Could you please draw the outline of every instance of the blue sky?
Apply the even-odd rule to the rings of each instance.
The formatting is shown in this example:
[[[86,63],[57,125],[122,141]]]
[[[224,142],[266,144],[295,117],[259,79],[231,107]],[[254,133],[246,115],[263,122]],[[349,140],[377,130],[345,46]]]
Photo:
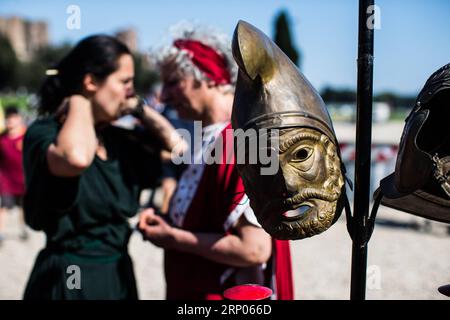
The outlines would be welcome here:
[[[145,1],[133,0],[124,1],[84,0],[0,0],[0,16],[18,15],[34,19],[43,19],[49,21],[51,42],[58,43],[66,40],[74,42],[87,35],[100,32],[110,33],[124,27],[134,27],[139,33],[139,47],[144,50],[161,42],[169,27],[181,20],[188,20],[213,25],[231,35],[238,20],[243,19],[253,24],[272,37],[274,16],[281,9],[287,9],[291,18],[293,35],[295,43],[302,53],[302,70],[316,88],[321,89],[327,85],[343,88],[356,88],[357,28],[358,0],[205,0],[149,0]],[[429,75],[439,67],[450,62],[450,0],[377,0],[381,15],[381,29],[375,31],[374,91],[379,92],[388,90],[404,94],[417,94]],[[70,4],[78,5],[81,10],[81,30],[69,30],[66,26],[67,15],[66,10]]]

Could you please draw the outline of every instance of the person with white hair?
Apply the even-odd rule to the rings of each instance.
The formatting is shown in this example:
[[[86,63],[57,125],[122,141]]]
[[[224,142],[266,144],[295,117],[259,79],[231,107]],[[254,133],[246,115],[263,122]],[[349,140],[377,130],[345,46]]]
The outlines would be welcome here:
[[[231,138],[225,133],[231,129],[230,122],[237,68],[232,56],[228,39],[223,34],[203,26],[189,26],[183,25],[176,28],[173,42],[155,54],[156,62],[160,70],[163,83],[162,101],[176,108],[181,118],[202,121],[202,148],[193,148],[193,161],[183,173],[170,203],[168,216],[166,220],[149,208],[141,214],[139,226],[144,238],[165,250],[166,299],[223,299],[223,292],[232,286],[249,283],[262,285],[272,288],[276,299],[293,299],[293,291],[289,242],[274,240],[259,225],[249,204],[242,181],[234,163],[211,163],[202,159],[208,158],[205,154],[212,148],[223,152],[222,160],[234,157]],[[220,140],[223,146],[217,147]]]

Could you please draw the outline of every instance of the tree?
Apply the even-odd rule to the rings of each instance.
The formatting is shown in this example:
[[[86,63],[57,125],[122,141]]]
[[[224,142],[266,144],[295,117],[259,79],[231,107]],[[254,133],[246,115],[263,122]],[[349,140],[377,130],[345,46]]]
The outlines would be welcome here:
[[[355,90],[347,89],[335,89],[331,87],[326,87],[321,91],[321,96],[325,103],[345,103],[349,104],[356,103],[356,92]]]
[[[134,53],[133,56],[135,64],[135,77],[134,81],[136,92],[144,95],[148,93],[152,85],[158,81],[158,74],[154,71],[150,69],[148,63],[146,63],[145,56],[139,53]]]
[[[396,108],[408,108],[406,109],[412,108],[415,104],[416,97],[414,96],[403,96],[390,92],[382,92],[374,97],[374,101],[380,102],[384,102],[388,103],[391,107]]]
[[[322,89],[320,94],[325,103],[352,104],[356,104],[356,91],[352,89],[339,89],[328,86]],[[402,96],[397,94],[393,92],[383,92],[373,96],[373,100],[376,102],[383,102],[388,103],[391,107],[395,109],[402,108],[411,108],[415,103],[415,96]]]
[[[4,36],[0,34],[0,90],[3,90],[9,88],[11,89],[16,88],[17,82],[17,77],[19,62],[9,40]]]
[[[68,43],[55,46],[48,46],[38,49],[29,62],[20,62],[17,58],[8,39],[0,35],[0,90],[10,89],[25,88],[28,92],[37,93],[40,89],[42,83],[46,76],[45,70],[56,65],[71,49],[72,45]],[[145,56],[139,53],[133,54],[135,62],[135,83],[136,91],[140,94],[146,94],[154,83],[158,81],[158,74],[149,67],[145,60]]]
[[[56,46],[49,46],[39,49],[34,55],[31,61],[27,63],[24,63],[21,65],[18,80],[19,85],[27,88],[31,92],[36,92],[39,90],[42,83],[45,77],[45,71],[55,65],[68,53],[71,48],[71,45],[66,43],[62,45]]]
[[[300,68],[300,53],[295,47],[292,42],[288,16],[286,11],[282,10],[277,16],[275,20],[275,30],[274,41],[287,56]]]

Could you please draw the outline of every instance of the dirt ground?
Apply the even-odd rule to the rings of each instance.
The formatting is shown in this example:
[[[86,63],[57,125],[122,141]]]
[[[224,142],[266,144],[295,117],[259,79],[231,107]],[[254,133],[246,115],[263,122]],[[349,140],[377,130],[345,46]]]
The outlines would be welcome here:
[[[447,225],[433,222],[427,224],[426,220],[382,207],[378,217],[378,222],[368,248],[367,299],[447,299],[436,290],[439,286],[450,283],[450,238],[447,232]],[[349,299],[350,293],[351,265],[351,241],[346,229],[345,218],[343,217],[325,233],[309,239],[291,242],[296,299]],[[0,250],[0,299],[21,299],[28,276],[38,252],[44,244],[45,239],[42,233],[31,231],[29,241],[20,241],[17,214],[11,214],[8,221],[7,238]],[[140,299],[164,299],[164,280],[162,268],[162,250],[142,240],[138,234],[133,234],[129,248],[134,261]]]

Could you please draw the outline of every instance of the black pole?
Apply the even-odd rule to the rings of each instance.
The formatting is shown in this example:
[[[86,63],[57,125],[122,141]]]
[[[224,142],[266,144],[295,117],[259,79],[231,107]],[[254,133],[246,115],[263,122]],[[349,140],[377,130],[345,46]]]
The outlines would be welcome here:
[[[357,112],[355,174],[354,212],[352,224],[352,237],[353,241],[352,252],[351,291],[351,300],[364,300],[366,291],[367,247],[369,228],[368,222],[370,193],[371,145],[372,116],[373,78],[373,52],[374,40],[373,19],[374,9],[373,11],[374,0],[359,0],[359,23],[358,46]]]

